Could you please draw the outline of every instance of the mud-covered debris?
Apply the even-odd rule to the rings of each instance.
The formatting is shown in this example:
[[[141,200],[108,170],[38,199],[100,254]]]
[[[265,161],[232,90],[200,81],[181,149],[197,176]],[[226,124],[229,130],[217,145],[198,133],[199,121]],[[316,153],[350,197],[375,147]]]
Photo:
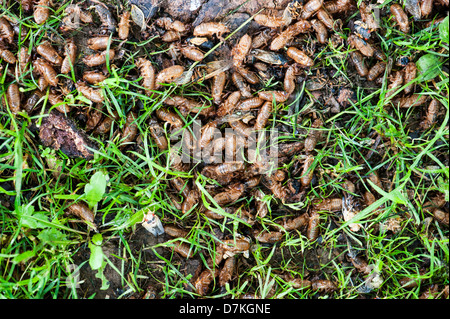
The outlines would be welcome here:
[[[356,95],[354,91],[348,88],[341,88],[339,91],[338,95],[337,100],[342,107],[346,107],[350,105],[351,105],[352,101],[354,103],[356,103]]]
[[[214,21],[219,21],[224,18],[232,12],[246,13],[252,15],[263,9],[275,9],[279,10],[284,9],[290,0],[232,0],[228,1],[216,0],[209,0],[202,5],[196,18],[193,23],[194,27],[202,23]],[[189,1],[181,1],[185,3]]]
[[[186,22],[191,21],[193,17],[195,17],[202,4],[204,3],[204,0],[187,0],[189,1],[183,0],[163,0],[160,7],[163,7],[165,12],[169,14],[172,18]]]
[[[159,9],[160,5],[163,1],[164,0],[130,0],[130,4],[138,6],[142,11],[144,15],[146,20],[147,20],[153,17]]]
[[[65,154],[70,157],[79,157],[87,159],[93,159],[93,152],[89,149],[98,149],[95,145],[82,130],[78,129],[73,121],[61,113],[53,109],[48,116],[43,119],[39,131],[39,136],[41,141],[44,146],[57,150],[61,150]]]

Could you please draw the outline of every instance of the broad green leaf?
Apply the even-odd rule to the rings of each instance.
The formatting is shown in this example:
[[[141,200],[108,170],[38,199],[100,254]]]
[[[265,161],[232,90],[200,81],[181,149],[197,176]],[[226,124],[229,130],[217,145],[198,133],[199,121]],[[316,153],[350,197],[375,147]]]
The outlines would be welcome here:
[[[441,68],[441,66],[439,58],[435,55],[430,53],[425,55],[420,58],[419,59],[416,64],[420,74],[423,76],[423,80],[426,81],[433,79],[438,75],[439,75]]]
[[[100,246],[102,243],[103,239],[101,234],[95,234],[92,238],[92,243],[98,246]]]
[[[439,177],[437,181],[438,183],[439,191],[443,193],[444,193],[445,198],[445,202],[446,200],[448,202],[450,198],[449,193],[449,184],[448,180],[446,181],[445,182],[443,176]]]
[[[13,263],[17,263],[28,260],[30,258],[34,257],[36,253],[34,250],[29,250],[31,251],[26,251],[13,258]]]
[[[40,232],[38,236],[37,237],[42,241],[51,245],[51,246],[55,246],[59,244],[64,244],[67,242],[66,239],[66,235],[54,228],[49,228],[51,229],[46,229]]]
[[[102,198],[105,192],[107,183],[106,175],[101,172],[96,172],[91,178],[89,183],[85,185],[85,198],[89,205],[92,207],[98,203]]]
[[[23,206],[19,207],[18,214],[22,226],[28,227],[32,229],[43,228],[41,229],[48,227],[48,225],[39,220],[48,221],[48,217],[45,214],[41,213],[34,213],[34,207],[31,205],[21,205]]]
[[[447,16],[444,20],[439,23],[439,31],[441,40],[447,43],[449,43],[449,16]]]
[[[91,252],[89,260],[89,264],[92,269],[95,270],[99,269],[102,267],[104,255],[103,252],[102,247],[94,244],[93,243],[89,243],[89,247]]]
[[[107,263],[105,260],[102,265],[98,270],[97,275],[96,273],[95,277],[98,278],[102,281],[102,286],[101,284],[100,290],[106,290],[109,288],[110,284],[106,277],[105,277],[103,272],[105,267]]]

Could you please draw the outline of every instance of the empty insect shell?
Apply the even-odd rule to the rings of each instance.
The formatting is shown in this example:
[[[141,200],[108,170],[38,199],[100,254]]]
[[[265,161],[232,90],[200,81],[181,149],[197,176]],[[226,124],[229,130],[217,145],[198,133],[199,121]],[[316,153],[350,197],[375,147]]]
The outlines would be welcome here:
[[[325,26],[320,20],[314,19],[312,21],[311,19],[311,24],[315,31],[317,36],[317,41],[318,39],[319,43],[324,44],[326,43],[328,38],[328,34],[327,30]]]
[[[110,61],[114,59],[115,55],[115,51],[111,49],[109,50],[103,51],[103,52],[90,55],[84,57],[82,61],[83,61],[83,63],[90,67],[98,66],[102,65],[106,63],[106,61]]]
[[[92,108],[87,112],[87,116],[88,118],[86,124],[86,131],[90,131],[94,129],[99,124],[101,120],[103,115],[101,111],[100,111],[96,109]]]
[[[6,97],[8,104],[10,110],[12,114],[16,114],[20,111],[21,105],[21,99],[20,94],[19,87],[17,83],[13,83],[8,86],[6,93]]]
[[[184,71],[184,67],[179,65],[175,65],[170,67],[169,67],[162,70],[158,73],[155,80],[156,86],[155,88],[157,89],[161,87],[160,83],[170,83],[174,81],[174,80],[182,75]]]
[[[440,223],[448,226],[449,224],[449,211],[445,212],[440,209],[435,209],[433,213],[433,217]]]
[[[324,26],[328,29],[333,30],[334,28],[334,21],[330,14],[325,10],[322,8],[316,12],[316,16],[319,21],[321,21]]]
[[[386,68],[386,63],[381,61],[379,61],[373,67],[372,66],[368,72],[367,77],[367,78],[369,81],[373,81],[377,79],[380,75],[384,73]]]
[[[237,72],[233,72],[232,75],[232,81],[235,86],[239,89],[243,97],[250,97],[253,95],[252,94],[249,87],[241,74]]]
[[[194,61],[202,61],[204,58],[204,53],[195,47],[186,46],[180,48],[180,52],[187,58]]]
[[[398,71],[389,77],[390,82],[391,82],[388,86],[388,90],[386,93],[385,98],[387,98],[391,96],[395,93],[396,93],[397,89],[402,86],[404,79],[404,75],[402,71]]]
[[[283,84],[284,88],[284,91],[288,93],[289,95],[293,93],[295,89],[295,82],[296,76],[300,73],[300,69],[297,64],[292,64],[294,65],[290,65],[286,71]]]
[[[30,54],[28,52],[28,48],[24,47],[26,46],[21,46],[20,50],[18,52],[19,73],[20,76],[23,75],[26,69],[29,62],[30,62],[31,58]]]
[[[174,42],[180,39],[180,34],[178,32],[174,31],[166,31],[161,38],[161,41],[171,43],[169,42]]]
[[[161,120],[169,123],[175,128],[180,128],[183,126],[183,122],[181,118],[175,113],[166,109],[167,108],[159,108],[159,109],[155,111],[157,117]]]
[[[312,180],[314,174],[314,170],[311,167],[314,161],[314,156],[310,155],[308,155],[304,163],[302,173],[300,179],[301,184],[304,188],[305,187],[309,186]]]
[[[369,72],[367,67],[364,62],[362,54],[357,51],[352,51],[354,52],[350,52],[351,61],[353,62],[353,66],[354,65],[356,70],[361,77],[363,77],[367,76],[368,72]]]
[[[34,8],[34,12],[33,14],[35,22],[40,25],[45,23],[49,17],[49,0],[39,0],[35,6]]]
[[[137,126],[136,121],[137,116],[135,112],[131,111],[127,114],[127,116],[126,121],[123,132],[123,136],[122,145],[125,145],[133,141],[136,137],[138,130]]]
[[[283,234],[282,232],[272,231],[263,231],[261,232],[257,230],[254,230],[254,236],[257,241],[264,243],[270,243],[272,244],[277,242],[281,240],[283,236]]]
[[[213,77],[211,90],[211,94],[213,98],[213,102],[216,104],[220,104],[222,100],[222,95],[224,87],[226,82],[227,76],[225,72],[222,72]]]
[[[359,7],[360,15],[361,13],[361,18],[367,28],[370,32],[376,30],[376,29],[380,28],[380,26],[378,20],[375,16],[375,6],[370,4],[368,5],[365,3],[361,3]]]
[[[75,63],[76,55],[76,49],[77,49],[74,42],[72,41],[68,41],[65,47],[65,56],[62,62],[61,67],[61,74],[65,74],[69,73]]]
[[[343,217],[346,222],[354,218],[359,212],[355,207],[353,198],[352,196],[348,196],[342,200],[342,213]],[[354,223],[350,223],[349,226],[350,230],[354,232],[358,232],[361,228],[360,224]]]
[[[252,84],[256,84],[260,82],[260,80],[256,73],[252,71],[251,71],[247,68],[241,67],[237,67],[236,69],[239,73],[248,83]]]
[[[148,60],[143,58],[138,58],[136,62],[136,66],[139,68],[141,77],[142,77],[142,82],[141,84],[145,89],[150,90],[154,90],[155,86],[155,71],[151,61]],[[146,91],[146,95],[148,96],[152,94],[154,92],[148,91]]]
[[[252,49],[256,49],[266,45],[276,34],[276,30],[270,29],[266,29],[257,34],[252,40]]]
[[[270,16],[265,14],[258,14],[254,17],[254,21],[261,25],[271,28],[276,28],[284,26],[286,24],[286,20],[281,17]]]
[[[407,108],[420,106],[426,103],[428,99],[427,95],[416,94],[412,94],[412,95],[408,97],[404,97],[400,98],[398,102],[398,106],[401,108]]]
[[[41,55],[44,59],[53,64],[59,66],[62,64],[63,59],[57,52],[49,42],[45,41],[38,46],[36,48],[37,53]]]
[[[409,85],[405,87],[404,92],[405,94],[409,94],[413,91],[415,86],[413,82],[414,78],[415,80],[417,74],[417,70],[416,63],[412,62],[410,62],[405,66],[404,71],[404,83],[409,84]]]
[[[6,49],[4,49],[0,48],[0,58],[4,60],[6,62],[10,64],[13,64],[17,62],[16,58],[12,52]]]
[[[425,129],[427,129],[431,127],[436,121],[436,119],[438,115],[440,107],[440,103],[437,99],[433,99],[430,103],[427,109],[427,112],[424,121],[421,122],[421,126]]]
[[[5,38],[8,43],[13,43],[14,39],[14,30],[10,23],[4,18],[2,17],[0,17],[0,37]]]
[[[239,103],[237,107],[235,108],[244,111],[248,111],[254,108],[257,108],[261,106],[264,102],[264,100],[258,97],[252,97],[254,98],[250,98],[246,99]]]
[[[310,0],[303,6],[302,11],[301,18],[303,19],[307,19],[309,18],[317,11],[321,8],[323,4],[323,0]]]
[[[227,98],[220,106],[217,111],[217,116],[222,117],[232,112],[241,98],[241,92],[239,91],[234,91],[234,92],[230,94]]]
[[[352,34],[348,37],[347,42],[352,46],[361,52],[364,56],[371,57],[374,55],[374,50],[370,44],[363,39]]]
[[[102,122],[95,128],[94,133],[97,134],[105,134],[109,132],[110,132],[114,119],[108,116],[102,120]]]
[[[229,32],[229,28],[225,25],[223,23],[213,22],[206,22],[208,23],[203,23],[195,27],[193,33],[194,36],[210,36],[215,35],[219,37],[223,34]]]
[[[246,57],[250,50],[251,49],[252,41],[251,37],[247,34],[245,34],[233,48],[231,51],[231,54],[233,58],[233,63],[235,67],[238,67],[242,65],[243,61]]]
[[[185,180],[179,177],[175,177],[177,178],[171,179],[171,183],[175,189],[179,192],[181,192],[184,198],[186,198],[189,194],[190,189],[189,185],[187,185]]]
[[[398,282],[402,288],[407,289],[412,289],[416,288],[421,280],[420,278],[418,279],[411,278],[407,277],[402,277]]]
[[[313,280],[311,283],[311,289],[315,291],[324,292],[331,292],[337,290],[336,284],[333,282],[329,280]]]
[[[299,152],[304,149],[305,145],[306,144],[302,141],[300,141],[296,142],[287,144],[281,144],[279,145],[278,154],[280,156],[291,156],[298,153]]]
[[[106,50],[108,46],[108,43],[110,46],[110,37],[108,36],[103,36],[99,37],[96,37],[88,39],[87,44],[90,49],[95,50]]]
[[[155,143],[157,147],[161,150],[166,150],[168,147],[168,142],[163,128],[158,122],[154,120],[150,120],[149,125],[149,132]]]
[[[289,97],[291,95],[287,93],[289,92],[281,91],[261,91],[258,93],[258,97],[264,100],[269,101],[274,101],[277,103],[282,103],[286,101]]]
[[[250,242],[247,238],[243,237],[245,238],[240,238],[223,240],[223,242],[221,245],[225,252],[243,252],[249,250],[250,246]]]
[[[261,108],[256,119],[253,129],[256,131],[261,130],[266,126],[267,122],[271,115],[272,109],[272,102],[270,101],[266,101]]]
[[[215,274],[218,273],[217,271],[206,269],[199,276],[196,280],[194,285],[196,290],[199,295],[203,296],[207,294],[210,288],[210,286],[213,281],[215,277]]]
[[[251,56],[266,63],[276,65],[284,65],[289,62],[288,61],[284,55],[285,54],[281,54],[269,51],[266,51],[258,49],[253,49],[251,52]]]
[[[158,236],[163,234],[164,232],[164,228],[159,218],[154,212],[149,210],[148,212],[144,214],[142,222],[142,226],[149,232],[154,236]]]
[[[203,126],[201,129],[201,135],[199,139],[198,144],[201,148],[205,148],[213,139],[216,132],[216,128],[219,122],[215,121],[211,121]]]
[[[349,10],[350,4],[350,0],[335,0],[331,1],[328,1],[323,3],[323,6],[326,11],[331,14],[332,14]]]
[[[37,58],[34,62],[33,60],[33,65],[38,72],[42,75],[49,84],[53,86],[57,86],[59,81],[58,80],[56,71],[53,68],[49,63],[42,59]]]
[[[257,216],[261,217],[259,218],[264,218],[268,213],[268,207],[267,202],[262,199],[266,196],[262,190],[258,189],[254,189],[251,193],[255,199],[256,203]]]
[[[175,238],[182,237],[186,237],[188,233],[189,232],[185,230],[175,226],[164,226],[164,229],[165,233],[172,237],[177,237]]]
[[[433,0],[422,0],[422,1],[420,9],[421,13],[423,17],[427,17],[432,11],[433,7]]]
[[[251,136],[252,132],[252,128],[249,127],[241,121],[239,120],[237,121],[235,121],[229,122],[229,124],[236,133],[243,136],[247,138]]]
[[[125,11],[121,16],[118,26],[118,35],[121,40],[124,40],[128,38],[130,27],[130,20],[131,14],[129,11]]]
[[[42,98],[43,94],[41,91],[37,90],[35,90],[28,98],[25,104],[24,109],[28,114],[31,114],[35,108],[37,104],[40,100]]]
[[[304,279],[299,278],[296,278],[292,279],[284,279],[295,289],[309,289],[311,286],[311,281]]]
[[[83,75],[83,81],[85,81],[90,84],[97,84],[105,80],[107,77],[101,73],[96,71],[85,71]]]
[[[400,29],[403,33],[408,33],[410,32],[410,28],[409,24],[408,17],[405,12],[402,8],[402,6],[396,3],[392,5],[391,4],[390,10]]]
[[[101,103],[104,101],[104,97],[101,89],[95,89],[88,86],[87,86],[85,82],[79,81],[76,83],[76,87],[79,92],[88,99],[95,103]]]
[[[252,189],[258,185],[259,185],[261,178],[260,176],[256,176],[256,177],[251,178],[245,181],[244,184],[245,188],[248,189]]]
[[[222,288],[223,287],[232,279],[236,266],[236,258],[232,257],[227,259],[226,260],[221,271],[220,269],[219,278],[219,284]]]
[[[320,225],[321,219],[319,214],[315,211],[313,211],[310,216],[307,231],[306,233],[306,237],[311,241],[313,241],[317,239],[319,235],[320,229]]]
[[[74,203],[70,205],[67,209],[69,214],[71,214],[91,223],[94,223],[94,214],[92,210],[84,203],[82,202],[77,202],[79,203]]]
[[[189,213],[194,207],[198,202],[199,197],[200,195],[198,191],[194,189],[193,189],[189,191],[188,195],[184,200],[182,204],[182,213],[185,214]]]
[[[314,65],[314,61],[302,51],[294,47],[289,47],[286,53],[286,54],[296,62],[303,66],[308,67],[310,67]]]
[[[380,48],[374,47],[374,57],[379,60],[382,61],[386,61],[386,55],[382,52]]]
[[[245,188],[243,184],[238,183],[230,187],[230,189],[220,193],[216,194],[213,199],[217,204],[222,205],[233,203],[239,199],[242,195],[244,192]]]
[[[173,250],[185,258],[192,258],[194,254],[194,253],[189,244],[185,243],[186,242],[179,241],[179,242],[174,244],[174,246],[169,247],[174,249]]]
[[[340,198],[328,198],[318,202],[317,200],[314,204],[314,209],[317,211],[323,211],[336,212],[341,210],[342,208],[342,199]]]
[[[40,91],[44,91],[48,86],[48,82],[46,80],[43,76],[40,76],[38,80],[38,87]]]
[[[94,5],[94,8],[101,22],[102,26],[106,28],[109,32],[114,32],[116,29],[117,21],[116,21],[108,7],[104,4],[99,2],[99,3]],[[133,5],[132,5],[132,10],[137,6]]]
[[[288,220],[283,223],[283,227],[286,231],[290,231],[296,229],[298,229],[308,224],[309,220],[309,217],[305,214],[303,214],[295,218],[291,219]]]
[[[241,170],[244,168],[244,164],[242,161],[239,161],[235,162],[228,162],[217,165],[214,170],[215,174],[220,175],[224,175],[236,172]]]

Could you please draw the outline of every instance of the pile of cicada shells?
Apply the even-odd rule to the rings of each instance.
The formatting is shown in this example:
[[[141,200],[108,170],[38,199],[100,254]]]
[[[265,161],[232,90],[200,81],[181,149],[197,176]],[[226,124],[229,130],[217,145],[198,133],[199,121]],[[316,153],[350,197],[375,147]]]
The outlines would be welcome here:
[[[278,144],[277,165],[289,162],[295,154],[298,158],[290,170],[273,168],[265,160],[219,162],[214,154],[216,150],[228,152],[231,157],[255,144],[251,133],[267,130],[274,116],[280,116],[278,106],[295,101],[300,91],[299,76],[307,73],[316,64],[315,55],[320,47],[336,40],[342,42],[342,18],[359,10],[360,19],[353,23],[351,32],[346,41],[350,64],[359,76],[380,86],[387,77],[389,91],[385,99],[402,107],[420,106],[430,101],[428,95],[419,95],[414,84],[405,87],[402,93],[395,90],[412,81],[417,73],[414,61],[390,61],[381,49],[379,39],[371,35],[380,29],[379,22],[374,18],[372,7],[362,2],[358,10],[352,0],[311,0],[304,3],[295,0],[279,12],[261,12],[252,18],[260,27],[254,35],[247,33],[231,42],[227,37],[234,31],[221,22],[207,22],[194,27],[163,15],[148,22],[144,35],[148,38],[156,35],[154,43],[162,43],[163,52],[152,56],[138,55],[126,60],[127,44],[133,29],[142,30],[142,23],[138,21],[139,15],[126,8],[118,16],[109,7],[99,1],[67,5],[58,31],[66,37],[63,42],[47,32],[37,46],[27,38],[28,30],[8,15],[0,16],[0,25],[2,72],[6,72],[4,111],[9,110],[17,119],[24,112],[31,116],[47,113],[50,108],[71,118],[80,113],[86,114],[86,120],[77,128],[99,138],[108,138],[112,128],[119,119],[116,112],[109,113],[103,105],[106,99],[104,87],[112,69],[126,63],[138,73],[130,81],[137,81],[136,94],[144,101],[161,101],[146,124],[154,145],[167,155],[171,170],[189,172],[196,176],[200,174],[211,182],[204,186],[220,209],[203,196],[195,178],[167,177],[167,194],[178,214],[201,214],[213,220],[238,220],[245,224],[235,233],[223,233],[218,243],[215,260],[211,259],[195,281],[197,292],[202,295],[207,294],[215,277],[222,287],[232,279],[237,255],[247,253],[254,241],[271,244],[281,241],[286,232],[300,231],[311,241],[318,239],[321,220],[320,212],[342,212],[344,220],[351,220],[357,213],[350,196],[313,200],[308,207],[263,228],[259,221],[270,216],[271,207],[267,198],[272,196],[276,202],[286,204],[299,202],[310,189],[314,171],[311,167],[314,162],[317,143],[323,139],[324,122],[320,115],[312,113],[310,131],[297,141]],[[209,155],[200,163],[185,164],[179,161],[180,154],[171,149],[170,133],[185,128],[188,118],[196,116],[204,123],[197,141],[188,134],[183,137],[190,151]],[[141,110],[137,107],[130,109],[124,105],[125,123],[120,132],[121,148],[141,151],[142,140],[136,121]],[[42,25],[52,18],[49,0],[40,0],[34,5],[29,1],[21,1],[23,12],[31,16],[37,24]],[[390,10],[397,29],[404,33],[410,33],[409,18],[400,4],[392,3]],[[95,26],[100,33],[87,36],[86,47],[81,47],[71,35],[80,27]],[[182,240],[175,244],[168,245],[185,258],[193,258],[196,249]],[[302,280],[296,286],[322,290],[336,289],[332,282]],[[185,96],[177,89],[201,82],[205,98]],[[94,223],[93,216],[82,203],[75,203],[68,211]],[[166,225],[164,231],[175,239],[188,235],[188,230]],[[424,120],[424,127],[431,126],[440,104],[433,99],[428,108],[431,115]],[[214,51],[225,47],[232,43],[228,56],[213,62]],[[377,200],[372,193],[366,192],[362,206],[368,206]],[[216,138],[213,132],[232,128],[234,135]],[[432,1],[423,0],[422,16],[430,15]],[[85,105],[74,104],[73,99],[78,93],[91,102]],[[345,180],[345,189],[350,194],[355,192],[355,184]],[[265,85],[273,77],[280,82],[266,90]],[[360,224],[350,224],[351,231],[359,231]],[[378,176],[371,174],[374,184],[381,185]],[[241,199],[245,197],[252,201],[247,205]],[[29,82],[35,83],[35,88],[30,90]],[[18,38],[22,45],[17,49]],[[45,101],[47,111],[42,110]],[[79,76],[73,81],[72,74]]]

